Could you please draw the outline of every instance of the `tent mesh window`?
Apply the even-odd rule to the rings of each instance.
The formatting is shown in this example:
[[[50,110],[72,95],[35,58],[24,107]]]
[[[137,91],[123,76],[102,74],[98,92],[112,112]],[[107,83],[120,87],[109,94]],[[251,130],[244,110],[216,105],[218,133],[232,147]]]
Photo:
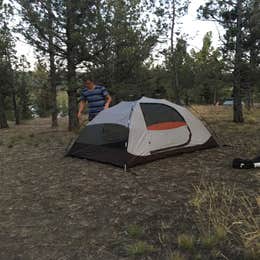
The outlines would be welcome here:
[[[128,141],[129,129],[121,125],[113,124],[97,124],[93,125],[90,125],[84,128],[81,133],[77,141],[79,143],[91,145],[96,145],[117,148],[122,149],[126,149],[126,142]]]
[[[163,104],[147,103],[141,103],[140,105],[142,110],[147,128],[158,124],[165,123],[173,122],[178,123],[185,125],[186,124],[184,118],[173,108],[169,106]]]

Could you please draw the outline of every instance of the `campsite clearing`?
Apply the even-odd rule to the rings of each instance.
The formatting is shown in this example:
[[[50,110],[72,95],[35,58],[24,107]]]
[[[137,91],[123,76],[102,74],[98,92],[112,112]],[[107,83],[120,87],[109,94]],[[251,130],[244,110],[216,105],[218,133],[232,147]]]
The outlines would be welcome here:
[[[49,127],[49,119],[35,119],[20,126],[12,127],[7,130],[0,130],[0,259],[18,259],[22,260],[37,259],[85,259],[89,260],[142,259],[220,259],[235,259],[246,256],[253,258],[259,256],[259,230],[257,224],[257,202],[259,195],[260,170],[235,170],[230,167],[233,157],[251,158],[260,154],[260,109],[245,114],[246,122],[243,124],[231,123],[232,108],[195,106],[195,110],[209,123],[210,127],[227,146],[185,154],[160,160],[136,167],[125,173],[119,168],[104,164],[75,158],[63,158],[64,152],[69,140],[76,135],[66,131],[66,122],[61,122],[60,127],[54,130]],[[244,218],[246,213],[248,217],[243,228],[230,227],[229,222]],[[207,209],[209,199],[213,204],[213,214]],[[241,230],[250,231],[254,236],[248,237]]]

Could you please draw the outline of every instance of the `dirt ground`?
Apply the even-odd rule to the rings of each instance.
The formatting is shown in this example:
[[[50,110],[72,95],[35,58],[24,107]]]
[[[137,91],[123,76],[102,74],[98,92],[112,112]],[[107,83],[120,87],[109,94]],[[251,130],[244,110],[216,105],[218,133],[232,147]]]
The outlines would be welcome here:
[[[249,157],[260,156],[260,110],[256,110],[253,114],[246,114],[246,124],[237,125],[231,122],[231,109],[196,107],[200,114],[209,124],[211,129],[226,146],[177,156],[138,166],[126,173],[121,169],[105,164],[90,161],[64,157],[64,151],[69,141],[75,134],[66,131],[65,122],[56,130],[49,128],[49,119],[34,119],[20,126],[12,126],[7,130],[0,130],[0,260],[65,259],[109,260],[124,259],[167,259],[167,252],[176,248],[174,237],[180,232],[192,230],[192,214],[187,206],[194,193],[194,185],[198,185],[202,182],[211,182],[233,186],[247,194],[253,200],[259,196],[260,170],[235,170],[230,167],[233,157]],[[136,254],[126,251],[134,240],[129,236],[129,227],[134,225],[142,226],[141,239],[153,246],[147,254]],[[158,236],[161,224],[170,223],[169,231],[172,237],[172,244],[164,248],[159,242]]]

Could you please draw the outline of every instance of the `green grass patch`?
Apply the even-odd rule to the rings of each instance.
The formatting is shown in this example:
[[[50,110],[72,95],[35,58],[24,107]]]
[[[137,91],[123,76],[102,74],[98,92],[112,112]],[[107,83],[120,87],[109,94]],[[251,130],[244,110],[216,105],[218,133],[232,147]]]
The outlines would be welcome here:
[[[204,248],[210,249],[213,248],[219,244],[226,239],[227,239],[227,233],[223,226],[215,226],[214,229],[214,233],[204,234],[201,236],[200,241],[201,246]]]
[[[186,256],[185,258],[180,252],[174,252],[172,253],[171,253],[167,260],[186,260]]]
[[[217,241],[221,241],[225,239],[227,235],[227,232],[223,226],[215,226],[215,234],[214,234],[216,238]]]
[[[179,248],[184,250],[191,251],[194,249],[194,239],[192,235],[186,234],[182,234],[177,237],[178,246]]]
[[[201,253],[197,253],[196,255],[195,253],[194,260],[202,260],[203,259],[203,255],[202,257]],[[204,257],[204,259],[205,259],[205,258]]]
[[[142,241],[138,241],[133,244],[128,246],[127,247],[127,254],[130,256],[141,256],[148,255],[157,251],[155,247],[153,245],[146,243],[148,242]]]
[[[133,238],[139,238],[143,236],[144,235],[144,231],[142,227],[138,225],[134,224],[130,225],[129,225],[127,229],[127,234]]]
[[[245,116],[245,122],[251,125],[253,125],[257,123],[257,121],[256,117],[255,117],[252,115],[249,115]]]
[[[23,142],[24,142],[24,141],[26,138],[26,136],[22,135],[18,135],[20,134],[9,137],[8,142],[7,144],[8,148],[12,148],[14,146]]]
[[[206,235],[202,235],[202,237],[200,239],[200,243],[203,248],[209,249],[213,248],[216,244],[216,239],[214,235],[210,234],[204,234]]]
[[[254,207],[246,195],[233,187],[230,187],[223,184],[222,185],[209,183],[202,183],[201,185],[195,187],[195,197],[190,201],[195,210],[195,215],[194,219],[199,233],[199,240],[202,247],[213,250],[217,247],[234,248],[246,256],[248,251],[252,256],[256,256],[260,251],[260,245],[259,241],[260,237],[259,226],[259,222],[253,210]]]
[[[34,133],[30,133],[29,136],[30,138],[34,138],[35,136],[35,134]]]

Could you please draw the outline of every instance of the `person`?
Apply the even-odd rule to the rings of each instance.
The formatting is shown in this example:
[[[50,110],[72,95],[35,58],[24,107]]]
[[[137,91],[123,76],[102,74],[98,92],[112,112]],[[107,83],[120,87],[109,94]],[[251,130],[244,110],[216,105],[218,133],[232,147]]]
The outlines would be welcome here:
[[[85,81],[85,85],[81,92],[79,108],[78,114],[78,118],[81,122],[81,117],[83,112],[84,112],[86,106],[86,102],[88,102],[88,106],[89,120],[90,122],[101,110],[109,108],[110,104],[112,101],[112,99],[107,90],[104,86],[96,85],[92,79],[88,79],[86,80]]]

